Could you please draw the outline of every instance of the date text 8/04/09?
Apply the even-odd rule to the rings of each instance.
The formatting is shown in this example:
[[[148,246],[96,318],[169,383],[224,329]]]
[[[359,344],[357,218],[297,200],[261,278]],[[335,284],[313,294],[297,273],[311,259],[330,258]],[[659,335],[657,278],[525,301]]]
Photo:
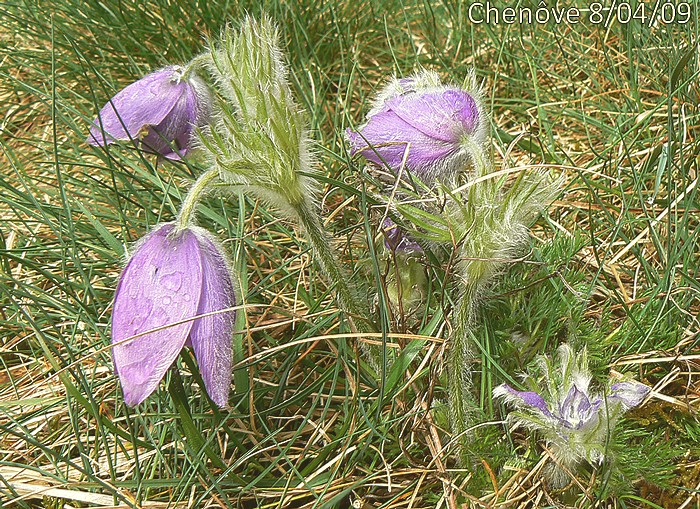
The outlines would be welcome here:
[[[608,27],[615,22],[622,24],[637,23],[650,27],[656,24],[687,24],[691,19],[691,5],[689,1],[657,0],[650,2],[636,2],[612,0],[605,2],[591,2],[587,8],[550,6],[541,0],[536,9],[522,6],[512,7],[496,7],[488,0],[484,2],[474,2],[469,6],[467,14],[470,22],[476,24],[561,24],[565,23],[570,25],[587,22],[594,25],[601,25]]]

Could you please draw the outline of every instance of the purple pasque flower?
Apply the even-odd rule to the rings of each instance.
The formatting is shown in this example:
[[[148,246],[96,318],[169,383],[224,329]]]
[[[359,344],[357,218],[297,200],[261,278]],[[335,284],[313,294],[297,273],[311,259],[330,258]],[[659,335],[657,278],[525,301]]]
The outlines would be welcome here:
[[[118,92],[102,109],[90,129],[87,142],[93,145],[105,146],[119,140],[138,140],[146,151],[159,154],[167,158],[176,160],[186,155],[191,148],[194,127],[206,124],[210,115],[211,101],[209,89],[200,78],[193,74],[185,75],[185,70],[179,66],[170,66],[154,72],[135,82]]]
[[[442,85],[435,74],[426,71],[410,78],[394,79],[379,93],[374,107],[368,114],[365,123],[357,131],[347,130],[346,135],[351,147],[351,155],[359,153],[369,161],[380,166],[387,166],[397,174],[403,166],[426,182],[451,179],[466,165],[469,158],[470,148],[464,141],[470,137],[481,143],[485,121],[477,89],[469,91],[460,88]]]
[[[555,459],[558,466],[550,470],[552,483],[560,487],[567,480],[566,469],[570,471],[584,460],[594,465],[602,462],[606,453],[606,446],[618,420],[626,411],[640,404],[651,390],[646,385],[632,381],[614,383],[601,393],[590,390],[591,375],[588,366],[586,350],[575,352],[567,345],[562,345],[558,350],[558,365],[553,364],[549,359],[543,356],[538,359],[536,370],[539,376],[525,376],[525,383],[535,390],[531,391],[518,391],[506,384],[495,387],[493,396],[502,398],[516,410],[507,417],[513,424],[540,433],[544,438]]]
[[[178,231],[173,223],[166,223],[156,227],[138,243],[121,276],[116,292],[112,316],[112,337],[114,365],[124,391],[125,402],[132,407],[139,404],[155,391],[159,383],[184,346],[188,345],[193,347],[206,390],[212,400],[221,407],[226,406],[230,388],[232,361],[232,336],[234,332],[236,296],[229,263],[222,249],[208,231],[194,226]]]
[[[503,398],[519,410],[524,410],[535,413],[555,427],[560,427],[565,434],[570,430],[581,431],[597,429],[599,422],[598,415],[603,403],[603,398],[598,395],[592,396],[581,390],[574,383],[563,398],[552,403],[548,402],[538,393],[531,391],[517,391],[505,383],[494,390],[494,396]]]

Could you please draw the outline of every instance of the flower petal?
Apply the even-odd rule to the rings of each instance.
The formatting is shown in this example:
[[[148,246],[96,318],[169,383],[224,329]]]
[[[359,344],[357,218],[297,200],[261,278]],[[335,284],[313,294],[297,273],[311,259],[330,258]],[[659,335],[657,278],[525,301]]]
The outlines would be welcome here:
[[[639,405],[650,392],[651,388],[643,384],[634,382],[619,382],[611,385],[612,395],[607,399],[613,402],[618,401],[627,408],[631,408]]]
[[[386,248],[396,252],[415,253],[422,253],[423,251],[422,247],[395,223],[392,219],[387,217],[382,224],[382,230],[384,234],[384,243]]]
[[[236,313],[232,309],[224,312],[209,315],[196,320],[190,333],[190,338],[204,383],[209,396],[219,407],[227,406],[231,383],[232,359],[232,338],[234,330]],[[204,287],[197,315],[203,315],[236,306],[236,297],[229,266],[219,247],[210,239],[208,233],[196,228],[202,253],[202,263]]]
[[[447,89],[438,91],[419,94],[414,93],[398,96],[388,102],[386,107],[394,112],[404,121],[430,138],[450,143],[459,143],[461,136],[472,133],[476,129],[478,118],[478,107],[474,98],[466,91],[455,89]]]
[[[193,232],[185,231],[175,238],[167,237],[173,228],[173,224],[166,224],[149,234],[138,246],[123,272],[116,292],[112,320],[112,336],[114,364],[124,390],[125,402],[132,407],[139,404],[153,392],[183,347],[193,325],[191,321],[176,325],[167,326],[195,316],[202,292],[202,270],[200,249]],[[134,339],[128,339],[139,334],[144,334]]]
[[[353,155],[359,152],[368,160],[380,165],[386,164],[394,170],[398,170],[405,158],[407,168],[412,171],[423,169],[438,160],[445,158],[459,149],[457,145],[443,142],[431,138],[405,121],[392,111],[384,111],[372,116],[359,133],[347,131],[348,139],[353,147]]]
[[[154,153],[158,153],[171,160],[179,160],[188,153],[194,126],[202,120],[202,116],[198,109],[200,101],[204,103],[208,99],[198,97],[193,82],[188,82],[179,99],[170,112],[161,123],[149,129],[149,134],[141,140],[145,148]]]
[[[102,109],[90,130],[88,142],[94,145],[104,145],[112,143],[116,140],[138,139],[143,136],[143,129],[152,126],[158,126],[166,119],[186,91],[188,85],[183,81],[178,83],[175,79],[178,68],[171,66],[152,73],[126,87],[116,94]]]
[[[529,391],[518,391],[506,384],[502,384],[494,389],[493,393],[494,397],[503,397],[507,402],[519,407],[529,407],[539,412],[548,417],[554,417],[550,411],[546,402],[539,394]]]
[[[559,407],[560,416],[565,420],[572,423],[581,419],[582,417],[587,415],[591,408],[591,403],[586,393],[580,390],[579,389],[576,384],[572,384],[564,400],[560,402]]]

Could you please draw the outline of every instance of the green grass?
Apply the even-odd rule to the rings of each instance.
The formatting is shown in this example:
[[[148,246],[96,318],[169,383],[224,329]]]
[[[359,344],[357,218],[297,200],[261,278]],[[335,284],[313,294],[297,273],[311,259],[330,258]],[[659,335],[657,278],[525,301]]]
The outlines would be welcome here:
[[[698,404],[700,336],[700,255],[698,173],[700,162],[700,102],[697,5],[688,24],[597,27],[584,21],[577,25],[474,25],[457,2],[384,1],[202,2],[155,0],[151,2],[13,1],[0,4],[0,503],[15,507],[146,507],[155,502],[193,507],[346,507],[361,499],[366,507],[421,508],[502,503],[511,507],[565,503],[587,508],[601,499],[616,507],[694,507],[700,485]],[[230,410],[216,410],[204,395],[193,357],[188,350],[177,360],[190,419],[168,389],[178,388],[173,370],[156,393],[136,409],[125,407],[109,352],[111,302],[126,248],[158,222],[173,219],[190,183],[206,169],[198,161],[173,165],[124,147],[94,148],[84,142],[97,111],[115,92],[155,68],[185,62],[202,51],[205,39],[246,14],[268,13],[279,24],[298,101],[309,111],[323,178],[323,212],[345,265],[368,285],[371,302],[386,277],[386,264],[369,246],[366,225],[373,225],[378,214],[371,210],[373,184],[344,144],[343,129],[361,124],[373,93],[392,72],[407,76],[418,66],[437,70],[445,80],[460,83],[472,66],[482,82],[492,115],[493,157],[496,167],[549,164],[566,172],[566,186],[559,198],[533,227],[528,261],[509,265],[483,298],[475,333],[480,359],[475,390],[482,420],[471,463],[460,466],[449,434],[443,374],[454,287],[442,257],[426,259],[429,284],[424,311],[392,322],[385,338],[401,357],[380,376],[364,362],[362,341],[351,334],[299,231],[260,204],[243,197],[209,199],[200,209],[201,224],[218,233],[240,269],[246,315],[241,322],[245,355],[236,366]],[[491,389],[506,380],[515,383],[537,354],[553,352],[563,340],[590,347],[595,374],[603,380],[610,371],[630,374],[659,393],[627,416],[611,449],[622,469],[606,463],[566,493],[552,492],[541,480],[543,449],[532,439],[501,424],[506,410],[491,400]],[[389,314],[378,299],[377,317]]]

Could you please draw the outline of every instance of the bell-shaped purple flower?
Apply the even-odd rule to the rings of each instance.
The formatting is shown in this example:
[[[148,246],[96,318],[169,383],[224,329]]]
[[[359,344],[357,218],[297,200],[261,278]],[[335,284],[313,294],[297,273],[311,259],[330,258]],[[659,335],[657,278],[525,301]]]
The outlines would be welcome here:
[[[345,131],[353,154],[359,153],[369,161],[381,166],[387,166],[396,173],[403,166],[426,182],[436,179],[449,179],[464,167],[469,157],[469,146],[463,142],[469,137],[480,139],[484,120],[479,98],[476,93],[453,87],[440,85],[430,86],[431,73],[423,73],[415,77],[392,81],[379,95],[374,107],[367,116],[366,123],[355,132],[350,130]]]
[[[113,143],[118,140],[138,140],[145,150],[175,160],[185,156],[191,147],[194,128],[205,124],[210,116],[211,100],[208,87],[200,78],[191,73],[185,78],[183,68],[179,66],[170,66],[150,74],[121,90],[103,107],[90,129],[88,143],[102,146]]]
[[[234,332],[236,296],[229,263],[222,249],[206,230],[194,226],[177,232],[174,223],[166,223],[153,230],[138,243],[122,274],[116,291],[112,319],[112,336],[114,365],[124,390],[125,402],[132,407],[139,404],[155,391],[160,381],[186,344],[193,347],[207,393],[216,404],[222,407],[226,406],[230,389],[232,362],[232,336]]]
[[[635,382],[618,382],[611,385],[611,394],[607,401],[613,404],[618,404],[627,409],[637,406],[644,400],[651,390],[648,386]]]

